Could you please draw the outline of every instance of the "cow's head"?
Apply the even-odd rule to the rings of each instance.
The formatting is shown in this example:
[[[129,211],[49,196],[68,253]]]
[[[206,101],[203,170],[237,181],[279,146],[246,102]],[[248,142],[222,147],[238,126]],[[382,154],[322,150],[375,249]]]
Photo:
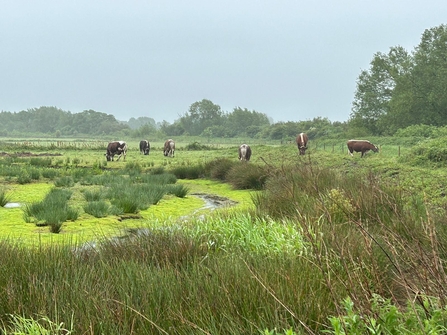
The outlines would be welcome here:
[[[303,146],[299,146],[299,154],[301,155],[305,155],[305,152],[307,148],[305,145],[301,145]]]

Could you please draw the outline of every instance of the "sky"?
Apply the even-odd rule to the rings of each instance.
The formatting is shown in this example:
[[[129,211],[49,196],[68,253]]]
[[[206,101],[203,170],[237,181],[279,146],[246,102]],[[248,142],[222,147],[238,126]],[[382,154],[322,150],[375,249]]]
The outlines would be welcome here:
[[[172,123],[187,113],[193,103],[207,99],[220,106],[222,111],[230,113],[238,107],[266,114],[275,122],[302,121],[319,117],[342,122],[349,120],[358,76],[362,70],[368,70],[375,52],[387,53],[391,47],[401,46],[411,53],[418,45],[425,30],[447,23],[447,0],[441,0],[316,0],[312,1],[294,0],[225,0],[159,0],[155,1],[131,0],[0,0],[0,111],[17,112],[43,106],[52,106],[75,113],[90,109],[113,115],[119,120],[127,121],[131,118],[149,117],[158,122],[166,121]]]

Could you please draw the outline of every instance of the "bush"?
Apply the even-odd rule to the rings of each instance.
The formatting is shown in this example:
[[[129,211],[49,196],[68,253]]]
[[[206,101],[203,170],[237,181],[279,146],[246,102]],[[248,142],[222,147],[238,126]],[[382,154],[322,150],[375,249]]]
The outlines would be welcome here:
[[[447,137],[441,137],[436,139],[426,140],[412,147],[411,150],[407,154],[400,157],[398,161],[414,165],[418,165],[427,166],[427,164],[431,165],[440,166],[438,165],[444,166],[447,162]]]
[[[222,181],[226,181],[228,171],[236,164],[239,163],[234,161],[227,158],[221,158],[214,160],[205,164],[205,172],[207,176],[213,179],[221,180]]]
[[[199,164],[200,165],[190,166],[178,166],[170,170],[170,172],[174,174],[177,178],[182,179],[194,179],[203,178],[205,175],[205,168],[203,165]]]
[[[213,150],[213,148],[207,145],[201,144],[199,142],[195,141],[195,142],[189,144],[185,146],[185,150],[190,151],[200,151],[209,150]]]
[[[385,299],[374,293],[371,303],[372,315],[363,316],[361,312],[355,310],[354,303],[350,298],[346,298],[343,302],[343,306],[345,310],[345,315],[330,317],[332,330],[328,330],[324,333],[337,335],[378,334],[446,334],[447,330],[447,310],[436,301],[427,297],[422,297],[423,302],[423,306],[410,304],[403,310],[391,303],[390,299]]]
[[[226,176],[226,181],[231,184],[234,189],[240,190],[245,189],[262,190],[264,186],[267,179],[267,170],[264,168],[254,164],[249,164],[242,162],[242,163],[234,165],[228,172]]]

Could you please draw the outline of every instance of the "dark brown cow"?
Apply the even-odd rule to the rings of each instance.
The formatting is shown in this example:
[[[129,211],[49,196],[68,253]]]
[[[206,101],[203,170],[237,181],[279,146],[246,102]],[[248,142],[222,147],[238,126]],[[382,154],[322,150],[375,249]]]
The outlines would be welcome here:
[[[240,161],[246,161],[248,162],[250,160],[252,152],[250,146],[246,144],[243,144],[239,147],[238,152],[238,156]]]
[[[123,155],[123,160],[125,161],[127,150],[127,146],[126,142],[122,141],[113,141],[115,142],[110,142],[107,147],[106,156],[107,161],[113,161],[115,155],[119,155],[118,156],[117,162]]]
[[[296,142],[299,152],[300,155],[305,155],[305,152],[307,148],[308,138],[307,134],[303,133],[300,133],[296,138]]]
[[[366,153],[367,152],[371,150],[375,152],[379,151],[378,147],[366,140],[348,140],[347,143],[348,149],[351,156],[353,156],[353,152],[361,152],[361,157],[363,157]]]
[[[175,142],[171,139],[167,139],[164,144],[164,148],[163,150],[164,156],[167,156],[174,157],[175,147]]]
[[[149,141],[145,140],[141,140],[140,143],[140,153],[145,155],[149,155],[150,149],[150,145]]]

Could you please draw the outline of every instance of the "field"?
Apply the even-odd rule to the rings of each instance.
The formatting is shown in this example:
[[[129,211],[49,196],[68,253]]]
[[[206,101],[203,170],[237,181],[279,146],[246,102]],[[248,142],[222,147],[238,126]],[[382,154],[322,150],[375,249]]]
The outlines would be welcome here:
[[[149,156],[140,155],[137,141],[130,141],[126,160],[107,162],[104,156],[107,141],[46,139],[4,140],[0,159],[1,199],[6,206],[0,208],[0,249],[2,253],[0,281],[0,316],[4,333],[25,332],[27,328],[39,327],[49,334],[280,334],[377,334],[383,331],[398,334],[442,334],[447,328],[445,293],[447,279],[444,269],[446,257],[446,170],[441,164],[412,164],[412,147],[393,143],[391,139],[382,140],[379,153],[349,156],[343,140],[312,142],[306,155],[300,157],[294,143],[192,139],[177,140],[175,157],[163,157],[161,141],[152,141]],[[237,161],[237,147],[242,141],[252,145],[253,155],[249,164]]]

